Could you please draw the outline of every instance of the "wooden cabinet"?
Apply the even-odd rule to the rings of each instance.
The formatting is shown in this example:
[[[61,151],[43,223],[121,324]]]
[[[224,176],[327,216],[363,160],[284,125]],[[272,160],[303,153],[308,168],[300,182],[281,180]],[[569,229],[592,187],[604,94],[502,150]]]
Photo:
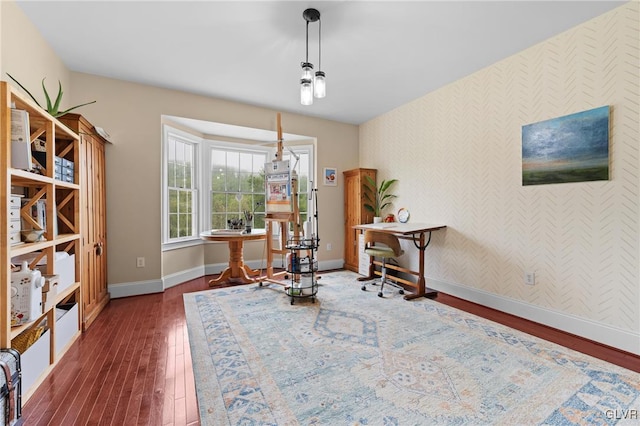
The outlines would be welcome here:
[[[107,287],[106,238],[106,196],[105,173],[105,146],[107,142],[96,131],[93,125],[82,116],[77,114],[65,114],[60,120],[80,135],[79,167],[82,206],[81,204],[82,268],[81,275],[82,289],[83,315],[82,322],[83,330],[87,329],[110,300],[110,295]]]
[[[22,354],[23,400],[28,399],[38,385],[53,368],[80,333],[81,299],[80,269],[81,255],[80,180],[77,167],[80,150],[79,136],[60,121],[44,111],[29,98],[5,82],[0,82],[0,208],[4,212],[0,216],[0,325],[0,347],[20,346]],[[23,228],[43,232],[41,240],[31,241],[12,232],[17,211]],[[32,271],[37,268],[48,277],[47,292],[43,294]],[[12,304],[20,309],[27,299],[30,307],[27,315],[12,315]],[[12,142],[12,129],[21,129],[18,143]],[[20,124],[12,123],[12,115],[23,117]]]
[[[376,169],[359,168],[343,172],[344,178],[344,186],[345,236],[345,259],[344,268],[356,272],[359,270],[359,231],[352,229],[354,225],[364,224],[373,222],[373,213],[366,210],[364,206],[365,202],[363,187],[365,182],[364,177],[369,176],[376,181]]]

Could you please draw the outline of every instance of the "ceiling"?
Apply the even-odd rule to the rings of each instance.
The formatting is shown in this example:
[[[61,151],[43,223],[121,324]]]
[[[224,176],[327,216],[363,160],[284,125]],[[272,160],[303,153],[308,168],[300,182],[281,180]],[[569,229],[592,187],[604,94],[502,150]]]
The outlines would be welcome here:
[[[177,90],[353,124],[360,124],[623,4],[615,1],[409,1],[232,1],[16,1],[70,70]],[[299,95],[300,65],[305,55],[305,22],[301,14],[308,6],[320,10],[322,27],[322,69],[327,75],[327,97],[307,106],[300,105]],[[318,24],[310,24],[309,60],[317,66]]]

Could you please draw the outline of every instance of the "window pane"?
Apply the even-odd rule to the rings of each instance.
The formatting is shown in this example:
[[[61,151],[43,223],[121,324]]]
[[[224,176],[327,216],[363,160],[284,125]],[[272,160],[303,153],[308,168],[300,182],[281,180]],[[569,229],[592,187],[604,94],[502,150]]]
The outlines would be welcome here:
[[[252,165],[253,163],[253,155],[250,153],[240,153],[239,156],[239,171],[244,172],[248,172],[250,173],[253,169]]]
[[[168,235],[164,238],[173,239],[195,236],[197,232],[195,228],[196,224],[194,213],[197,209],[195,194],[196,184],[195,179],[196,149],[194,143],[186,139],[181,139],[170,134],[165,138],[166,148],[167,191],[166,208],[169,216],[167,217]]]
[[[218,167],[211,170],[211,184],[212,190],[217,191],[224,191],[226,186],[225,183],[225,173],[223,168]]]
[[[178,236],[178,225],[177,227],[178,222],[178,218],[177,214],[170,214],[169,217],[169,237],[172,238],[177,238]]]
[[[252,192],[253,188],[252,181],[252,174],[250,173],[242,172],[239,174],[240,184],[240,191],[244,193],[248,193]]]
[[[226,214],[214,214],[212,215],[211,224],[211,229],[227,229]]]
[[[229,193],[226,197],[226,210],[229,214],[230,212],[235,213],[239,213],[240,211],[239,202],[237,198],[238,198],[238,193]]]
[[[175,187],[175,179],[176,173],[175,168],[176,166],[174,162],[169,162],[167,166],[168,178],[168,186],[171,187]]]
[[[178,211],[178,192],[175,190],[169,190],[169,213],[177,213]]]
[[[240,181],[239,174],[236,170],[228,169],[227,170],[227,183],[226,190],[229,192],[238,192],[240,189]]]
[[[224,213],[226,210],[226,195],[223,193],[211,193],[211,212],[214,213],[220,213],[220,212]]]

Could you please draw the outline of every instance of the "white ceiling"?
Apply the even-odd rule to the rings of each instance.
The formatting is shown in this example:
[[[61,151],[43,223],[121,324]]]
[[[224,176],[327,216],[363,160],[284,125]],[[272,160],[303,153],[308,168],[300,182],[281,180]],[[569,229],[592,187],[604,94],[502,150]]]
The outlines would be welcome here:
[[[622,4],[614,1],[439,1],[252,1],[16,1],[70,70],[178,90],[354,124],[359,124],[571,28]],[[327,74],[327,97],[303,107],[299,101],[300,64],[305,54],[305,24],[302,13],[309,6],[321,11],[322,33],[322,69]],[[317,65],[317,24],[310,24],[309,60]]]

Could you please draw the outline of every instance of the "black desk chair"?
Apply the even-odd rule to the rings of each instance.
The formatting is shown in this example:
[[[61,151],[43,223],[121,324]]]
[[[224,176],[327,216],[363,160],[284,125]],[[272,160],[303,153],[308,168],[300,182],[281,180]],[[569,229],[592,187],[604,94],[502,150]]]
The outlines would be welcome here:
[[[378,296],[383,298],[383,292],[384,286],[387,281],[387,264],[388,260],[403,255],[404,251],[401,249],[399,240],[395,235],[388,233],[371,230],[365,230],[364,238],[365,246],[364,252],[372,258],[378,257],[382,259],[381,278],[381,287]],[[388,281],[389,285],[398,288],[400,294],[404,294],[404,290],[392,281]],[[366,286],[364,283],[361,288],[364,291],[366,291]]]

